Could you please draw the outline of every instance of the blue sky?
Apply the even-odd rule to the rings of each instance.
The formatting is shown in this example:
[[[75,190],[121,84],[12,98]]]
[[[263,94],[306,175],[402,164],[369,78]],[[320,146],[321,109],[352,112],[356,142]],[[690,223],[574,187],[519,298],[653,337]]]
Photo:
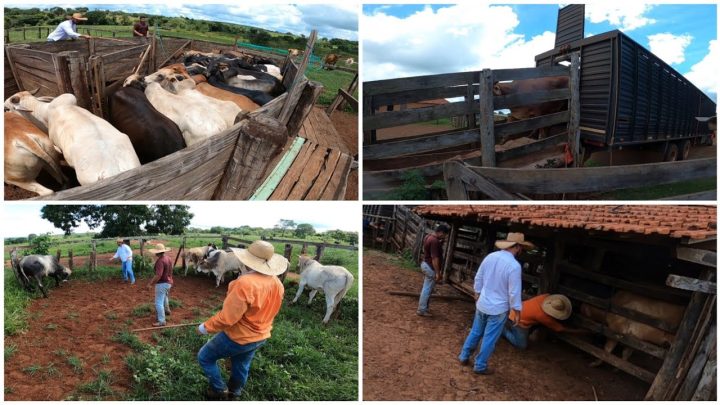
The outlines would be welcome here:
[[[163,4],[82,4],[78,3],[58,4],[31,4],[14,2],[4,2],[5,7],[29,8],[33,7],[46,8],[60,6],[64,8],[87,7],[91,10],[101,9],[106,10],[119,10],[134,13],[143,13],[176,17],[181,16],[196,19],[227,22],[259,27],[280,32],[290,32],[297,35],[303,34],[307,36],[312,29],[318,29],[320,37],[358,40],[358,9],[356,5],[338,2],[331,4],[280,4],[237,2],[225,4],[186,4],[171,2]]]
[[[487,68],[508,68],[534,66],[534,56],[553,47],[558,4],[488,4],[470,3],[435,5],[364,5],[361,23],[363,34],[363,72],[366,80],[482,69]],[[660,57],[715,99],[718,80],[717,6],[713,4],[671,4],[649,5],[629,0],[623,3],[594,2],[586,6],[585,37],[613,30],[620,29],[634,40]]]
[[[282,219],[289,219],[299,223],[310,223],[319,232],[335,229],[359,232],[361,223],[361,207],[352,202],[314,202],[310,204],[303,202],[288,202],[284,201],[262,202],[242,201],[244,202],[203,201],[184,203],[191,207],[190,211],[195,214],[190,226],[207,229],[213,226],[238,227],[243,225],[271,228]],[[54,228],[50,222],[41,218],[40,209],[47,204],[34,202],[12,203],[6,202],[2,210],[2,238],[25,236],[31,233],[39,234],[49,232],[55,234],[62,234],[61,230]],[[83,223],[75,232],[85,232],[89,229]]]

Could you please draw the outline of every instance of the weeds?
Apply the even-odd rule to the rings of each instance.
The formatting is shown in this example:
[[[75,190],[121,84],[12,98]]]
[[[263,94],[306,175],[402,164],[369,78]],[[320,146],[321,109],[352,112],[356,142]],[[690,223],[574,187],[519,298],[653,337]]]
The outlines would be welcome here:
[[[49,330],[56,330],[58,326],[58,325],[50,323],[46,325],[44,329]]]
[[[97,374],[97,378],[90,382],[82,384],[76,389],[80,392],[93,395],[95,400],[102,400],[109,396],[113,395],[115,393],[112,388],[112,384],[114,381],[114,377],[110,370],[101,370],[95,374]]]
[[[104,354],[101,359],[101,363],[105,365],[109,364],[110,360],[110,356],[108,354]]]
[[[119,332],[113,337],[113,341],[119,342],[128,346],[134,350],[137,351],[144,349],[145,345],[139,339],[136,335],[127,330]]]
[[[145,303],[137,306],[132,310],[131,314],[135,317],[143,317],[147,316],[151,314],[153,310],[153,306],[149,303]]]
[[[48,377],[55,377],[60,376],[61,373],[57,367],[55,367],[54,363],[51,363],[46,367],[45,372]]]
[[[17,350],[17,345],[15,344],[11,344],[4,347],[4,361],[7,362],[10,358],[16,354]]]
[[[37,374],[42,370],[42,366],[41,366],[37,364],[33,364],[29,366],[24,368],[23,367],[23,371],[31,376],[35,376]]]
[[[81,359],[76,356],[72,356],[66,359],[68,363],[76,374],[82,374],[84,371],[84,363]]]

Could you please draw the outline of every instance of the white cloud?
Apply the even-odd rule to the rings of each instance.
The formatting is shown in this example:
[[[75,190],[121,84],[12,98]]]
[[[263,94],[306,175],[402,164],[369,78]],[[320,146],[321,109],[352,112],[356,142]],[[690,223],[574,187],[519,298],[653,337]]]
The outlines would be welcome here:
[[[372,15],[363,15],[361,22],[363,34],[363,68],[364,80],[374,80],[418,75],[477,70],[484,68],[513,68],[534,66],[534,56],[554,47],[554,33],[547,32],[529,39],[515,31],[519,24],[518,18],[510,6],[491,6],[480,3],[463,3],[434,10],[429,6],[405,18],[399,18],[385,14],[382,9],[376,9]]]
[[[650,51],[659,57],[668,64],[682,64],[685,60],[685,49],[689,46],[693,39],[691,35],[684,34],[682,35],[675,35],[666,32],[650,35],[648,36]]]
[[[593,23],[598,23],[607,22],[623,31],[627,32],[656,22],[656,20],[645,16],[654,6],[640,2],[629,1],[617,2],[604,2],[594,2],[586,5],[585,11],[586,17]]]
[[[716,39],[709,42],[709,50],[706,56],[699,62],[691,67],[689,71],[684,76],[700,89],[707,93],[710,93],[716,97],[718,86],[720,82],[718,79],[720,72],[718,68],[718,60],[720,60],[720,45]]]

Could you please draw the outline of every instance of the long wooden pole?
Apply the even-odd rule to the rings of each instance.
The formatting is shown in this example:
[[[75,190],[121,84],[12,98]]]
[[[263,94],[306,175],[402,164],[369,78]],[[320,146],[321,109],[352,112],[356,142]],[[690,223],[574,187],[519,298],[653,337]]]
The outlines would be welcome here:
[[[183,327],[190,326],[196,326],[200,324],[199,322],[197,323],[192,323],[173,325],[168,325],[156,327],[143,328],[131,330],[131,332],[138,332],[142,331],[155,330],[173,328]]]

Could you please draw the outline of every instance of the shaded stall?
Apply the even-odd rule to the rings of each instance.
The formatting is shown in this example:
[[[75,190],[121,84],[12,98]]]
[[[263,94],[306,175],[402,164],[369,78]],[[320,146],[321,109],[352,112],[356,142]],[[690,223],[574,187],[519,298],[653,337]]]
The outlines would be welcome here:
[[[716,399],[716,208],[705,206],[550,206],[524,205],[520,206],[446,206],[394,207],[393,214],[383,221],[396,223],[389,239],[395,250],[404,250],[418,263],[422,252],[415,246],[436,222],[449,223],[451,229],[445,249],[444,278],[448,284],[469,295],[473,294],[473,278],[482,259],[493,250],[495,240],[504,238],[508,232],[523,232],[538,248],[523,252],[519,259],[523,266],[523,295],[527,297],[543,293],[563,293],[573,301],[574,312],[569,322],[594,333],[586,337],[558,335],[561,340],[649,384],[646,399],[669,400]],[[608,325],[580,314],[579,307],[590,305],[640,324],[650,326],[672,337],[670,346],[655,344],[613,331]],[[682,309],[682,318],[678,324],[615,304],[614,298],[618,292],[628,292],[638,296],[673,305]],[[600,335],[633,350],[634,354],[628,359],[603,350]],[[412,226],[399,226],[403,222]]]

